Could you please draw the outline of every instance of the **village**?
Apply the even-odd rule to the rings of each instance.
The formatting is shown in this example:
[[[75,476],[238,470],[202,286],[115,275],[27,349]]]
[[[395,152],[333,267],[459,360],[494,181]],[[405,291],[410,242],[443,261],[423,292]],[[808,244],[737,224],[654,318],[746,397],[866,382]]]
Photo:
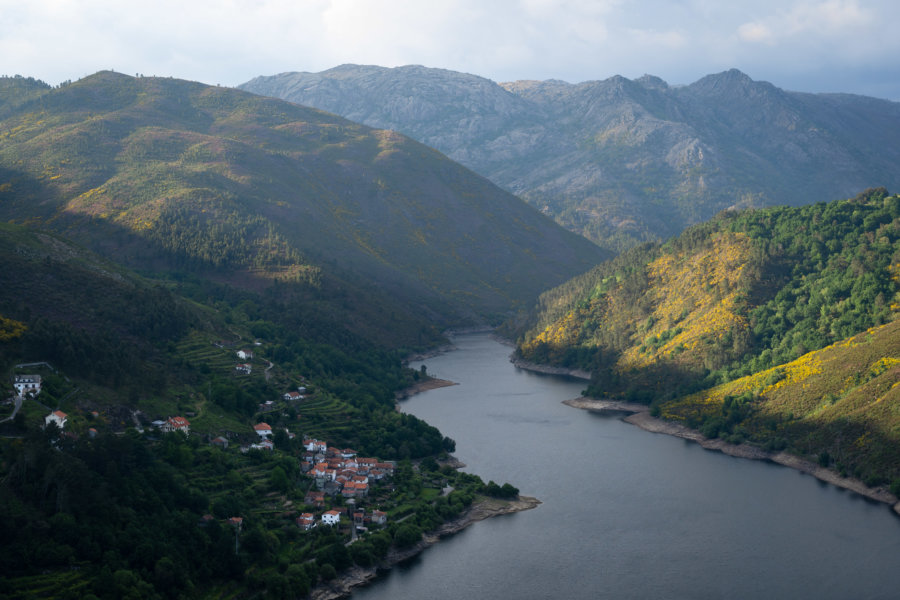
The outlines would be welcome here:
[[[308,531],[320,525],[332,527],[350,525],[353,539],[371,525],[384,526],[388,520],[387,512],[365,507],[373,488],[393,476],[397,464],[370,457],[359,457],[355,450],[330,446],[325,441],[310,437],[302,438],[302,454],[298,456],[303,481],[308,482],[309,488],[303,499],[304,511],[294,520],[301,531]],[[263,420],[251,426],[256,437],[251,441],[245,436],[225,435],[203,436],[209,445],[225,451],[236,442],[239,453],[258,452],[274,452],[277,430]],[[36,400],[42,390],[42,377],[38,374],[14,374],[13,385],[16,392],[14,410],[11,416],[4,420],[12,420],[25,399]],[[190,422],[186,416],[175,415],[150,421],[147,434],[163,434],[180,433],[187,437],[192,435]],[[302,401],[306,398],[307,388],[302,385],[283,394],[279,400],[267,400],[259,404],[257,414],[261,416]],[[43,427],[55,426],[61,437],[77,440],[79,435],[66,429],[70,415],[56,408],[44,417]],[[233,371],[238,376],[252,373],[251,363],[238,363]],[[239,533],[244,521],[244,517],[234,516],[226,520]],[[253,359],[252,351],[243,349],[236,352],[238,359],[249,361]],[[90,438],[96,437],[99,431],[94,427],[89,427],[86,432]],[[297,436],[284,427],[283,431],[287,439],[294,440]],[[144,433],[139,417],[134,415],[135,428]],[[215,517],[207,513],[201,521],[202,525]],[[96,417],[100,414],[95,411],[89,416]]]

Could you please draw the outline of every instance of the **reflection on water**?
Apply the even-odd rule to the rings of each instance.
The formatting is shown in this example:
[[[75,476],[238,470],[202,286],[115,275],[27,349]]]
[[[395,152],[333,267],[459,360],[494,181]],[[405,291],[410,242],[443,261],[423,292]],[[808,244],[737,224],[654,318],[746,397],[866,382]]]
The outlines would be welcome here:
[[[532,374],[513,367],[507,360],[510,349],[481,334],[456,339],[458,350],[426,361],[429,374],[461,384],[426,392],[403,402],[402,409],[426,420],[457,441],[457,457],[486,481],[509,482],[544,502],[538,509],[481,522],[427,550],[422,556],[353,595],[364,599],[443,598],[896,598],[900,583],[896,560],[900,553],[900,521],[887,508],[788,469],[764,463],[726,457],[677,438],[648,433],[622,422],[619,416],[582,411],[560,404],[581,394],[584,381]]]

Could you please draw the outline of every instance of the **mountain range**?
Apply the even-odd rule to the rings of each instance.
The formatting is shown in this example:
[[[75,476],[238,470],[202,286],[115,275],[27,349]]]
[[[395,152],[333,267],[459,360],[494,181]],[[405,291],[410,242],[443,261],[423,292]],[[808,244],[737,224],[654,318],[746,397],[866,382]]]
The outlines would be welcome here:
[[[419,66],[388,67],[344,65],[318,73],[297,72],[257,77],[239,88],[326,110],[367,125],[399,131],[437,149],[522,198],[571,229],[609,249],[619,251],[641,241],[668,238],[728,207],[795,205],[847,197],[871,186],[898,187],[900,143],[894,133],[900,129],[900,103],[853,95],[794,93],[733,70],[711,75],[685,86],[671,86],[653,75],[630,80],[620,76],[575,84],[556,80],[498,83],[473,75]]]
[[[264,288],[276,280],[316,286],[329,285],[340,295],[391,301],[400,313],[423,315],[441,327],[460,320],[490,320],[610,255],[563,229],[519,199],[431,149],[400,134],[366,127],[320,111],[244,92],[168,78],[137,78],[106,71],[54,89],[23,77],[0,79],[0,215],[0,219],[50,228],[105,255],[143,269],[181,270],[246,288]]]

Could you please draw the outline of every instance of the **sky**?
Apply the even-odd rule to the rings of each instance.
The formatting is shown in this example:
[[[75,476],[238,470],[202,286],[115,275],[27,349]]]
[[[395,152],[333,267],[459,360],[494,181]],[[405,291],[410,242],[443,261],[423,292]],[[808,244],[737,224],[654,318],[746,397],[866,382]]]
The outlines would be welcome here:
[[[233,87],[254,77],[292,71],[316,72],[346,63],[392,66],[415,64],[470,73],[500,82],[522,79],[560,79],[574,83],[620,75],[633,79],[644,74],[656,75],[673,85],[690,83],[706,75],[736,67],[753,78],[795,91],[856,93],[900,101],[900,2],[893,0],[148,0],[0,0],[0,75],[32,76],[54,85],[107,69],[129,74],[168,76]]]

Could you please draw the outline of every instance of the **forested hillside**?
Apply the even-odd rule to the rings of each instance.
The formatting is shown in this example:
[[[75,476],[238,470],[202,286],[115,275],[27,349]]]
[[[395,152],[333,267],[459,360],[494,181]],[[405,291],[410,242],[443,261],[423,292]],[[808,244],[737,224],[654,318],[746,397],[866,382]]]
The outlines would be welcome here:
[[[558,80],[497,83],[474,75],[413,65],[394,68],[358,65],[344,65],[318,73],[287,73],[258,77],[242,85],[243,89],[323,109],[372,126],[395,129],[437,149],[516,194],[567,227],[616,252],[643,241],[666,239],[728,207],[797,205],[843,198],[869,186],[898,187],[900,148],[894,134],[900,126],[900,103],[844,94],[811,94],[786,91],[733,69],[708,76],[686,86],[672,86],[649,74],[632,81],[620,76],[572,84]]]
[[[775,367],[684,397],[658,404],[654,408],[655,413],[667,419],[681,422],[711,438],[720,437],[731,443],[754,442],[770,450],[785,450],[813,460],[823,467],[831,467],[843,476],[854,476],[872,487],[889,484],[893,494],[900,496],[900,332],[900,322],[892,321]]]
[[[4,401],[17,374],[38,374],[43,381],[40,393],[0,407],[0,525],[0,596],[20,598],[172,598],[217,596],[299,598],[351,567],[380,565],[390,552],[415,546],[422,536],[489,495],[515,495],[517,490],[438,466],[435,460],[454,448],[454,442],[423,421],[395,410],[396,393],[424,376],[403,366],[400,352],[375,344],[307,301],[286,311],[282,295],[261,295],[195,279],[147,279],[52,233],[7,224],[0,226],[0,366]],[[319,439],[354,455],[377,457],[394,472],[353,505],[370,517],[379,509],[388,522],[368,525],[368,533],[348,549],[352,516],[340,492],[310,501],[317,482],[305,457],[304,438]],[[345,511],[338,525],[303,530],[295,520],[304,512],[319,514],[329,509]],[[186,415],[191,432],[163,433],[153,422]],[[274,432],[266,449],[253,426],[263,420]],[[45,421],[51,410],[66,415],[62,429]],[[250,349],[252,357],[241,359],[236,350]],[[450,485],[455,492],[442,496],[439,489]],[[249,370],[234,369],[242,359]],[[297,399],[284,399],[293,390]]]
[[[898,280],[896,273],[900,259],[900,198],[880,189],[867,191],[853,199],[800,207],[726,212],[662,245],[640,246],[541,296],[531,322],[519,339],[518,354],[529,360],[592,370],[596,374],[590,390],[597,394],[624,393],[646,399],[668,397],[773,367],[892,319],[897,309]]]
[[[275,280],[312,288],[324,284],[361,306],[363,296],[406,313],[423,315],[442,326],[455,322],[491,320],[546,288],[586,269],[608,255],[561,228],[524,203],[434,151],[393,132],[378,131],[315,110],[234,90],[166,78],[138,78],[103,72],[51,90],[19,77],[3,81],[0,111],[0,218],[50,228],[120,261],[148,270],[183,272],[253,290],[269,287]]]

